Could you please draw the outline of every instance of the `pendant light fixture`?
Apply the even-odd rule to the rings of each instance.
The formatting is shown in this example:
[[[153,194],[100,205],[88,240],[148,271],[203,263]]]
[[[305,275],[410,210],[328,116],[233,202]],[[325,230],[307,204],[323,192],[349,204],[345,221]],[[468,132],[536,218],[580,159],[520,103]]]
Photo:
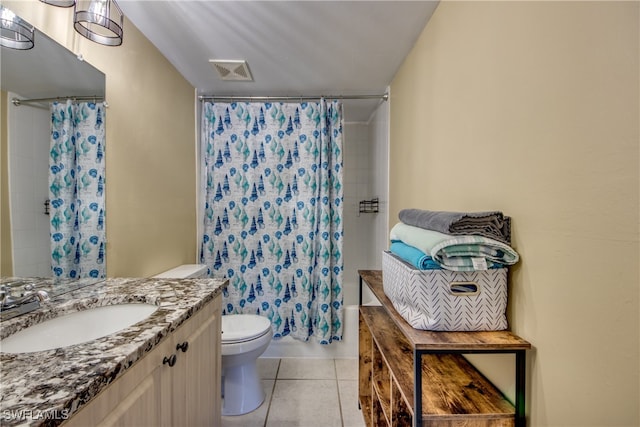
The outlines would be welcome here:
[[[39,0],[42,2],[51,5],[59,7],[64,7],[64,8],[73,6],[75,4],[75,0]]]
[[[0,30],[0,45],[8,48],[20,50],[27,50],[34,47],[34,27],[16,15],[15,13],[1,5],[0,6],[1,27]]]
[[[122,44],[123,34],[123,24],[124,16],[115,0],[76,0],[74,11],[74,28],[83,36],[97,43],[109,46],[117,46]]]
[[[124,16],[115,0],[40,0],[41,2],[58,7],[69,7],[74,6],[74,29],[83,36],[99,44],[110,46],[118,46],[122,44],[123,36],[123,24]]]

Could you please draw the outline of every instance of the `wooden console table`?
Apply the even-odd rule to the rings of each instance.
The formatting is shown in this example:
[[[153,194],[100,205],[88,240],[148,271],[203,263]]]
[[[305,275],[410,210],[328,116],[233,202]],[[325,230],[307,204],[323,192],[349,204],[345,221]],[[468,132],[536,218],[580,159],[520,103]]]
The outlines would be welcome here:
[[[375,427],[386,425],[393,426],[481,426],[494,427],[511,426],[522,427],[526,426],[525,405],[526,350],[531,349],[531,344],[508,331],[470,332],[437,332],[414,329],[399,314],[383,291],[382,272],[377,270],[360,270],[359,383],[359,401],[368,426]],[[515,405],[511,404],[495,386],[472,366],[462,355],[473,353],[515,353],[515,378],[516,388]],[[365,282],[383,306],[362,306],[362,286]]]

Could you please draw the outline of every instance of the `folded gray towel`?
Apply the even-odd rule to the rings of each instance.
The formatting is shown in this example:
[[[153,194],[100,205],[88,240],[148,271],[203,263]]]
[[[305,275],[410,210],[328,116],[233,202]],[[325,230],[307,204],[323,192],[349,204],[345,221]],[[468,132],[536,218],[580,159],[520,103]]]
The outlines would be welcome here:
[[[511,239],[510,225],[511,221],[510,217],[502,215],[504,214],[497,211],[485,212],[471,212],[467,213],[442,211],[431,211],[416,209],[402,209],[399,214],[400,221],[408,225],[436,231],[447,234],[458,235],[478,235],[490,238],[510,245]]]

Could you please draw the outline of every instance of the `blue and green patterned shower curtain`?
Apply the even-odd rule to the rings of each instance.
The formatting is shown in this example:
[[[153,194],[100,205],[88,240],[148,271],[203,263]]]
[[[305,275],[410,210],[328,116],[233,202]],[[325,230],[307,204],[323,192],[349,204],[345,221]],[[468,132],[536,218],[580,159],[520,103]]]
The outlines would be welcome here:
[[[202,162],[205,196],[204,229],[201,250],[201,261],[209,266],[212,277],[228,277],[230,285],[224,295],[223,309],[225,314],[242,313],[256,313],[271,318],[275,338],[289,335],[304,342],[312,338],[323,345],[342,338],[342,287],[343,264],[342,249],[343,235],[342,212],[343,199],[342,182],[342,106],[340,101],[322,101],[305,103],[203,103],[202,142]]]
[[[51,137],[49,167],[50,224],[51,246],[51,267],[54,278],[105,278],[105,200],[104,196],[105,176],[105,111],[103,103],[75,103],[69,100],[65,103],[53,103],[51,107]]]

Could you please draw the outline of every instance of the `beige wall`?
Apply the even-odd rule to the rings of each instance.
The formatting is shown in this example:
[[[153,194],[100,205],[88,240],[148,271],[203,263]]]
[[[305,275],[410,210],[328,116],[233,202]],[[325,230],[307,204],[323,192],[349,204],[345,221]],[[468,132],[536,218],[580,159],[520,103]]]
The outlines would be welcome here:
[[[639,133],[639,38],[640,2],[442,2],[391,84],[390,223],[395,223],[399,209],[412,207],[435,210],[501,210],[513,217],[513,244],[523,259],[511,272],[509,317],[512,330],[534,344],[528,362],[528,409],[530,426],[640,426],[639,407]]]
[[[125,19],[124,42],[120,47],[107,47],[92,42],[77,34],[72,26],[72,8],[58,8],[33,0],[24,1],[2,1],[8,7],[74,53],[81,53],[85,60],[106,74],[106,97],[109,107],[107,111],[106,150],[107,183],[106,190],[107,220],[107,276],[148,276],[183,263],[196,262],[195,93],[194,89],[138,30]]]

